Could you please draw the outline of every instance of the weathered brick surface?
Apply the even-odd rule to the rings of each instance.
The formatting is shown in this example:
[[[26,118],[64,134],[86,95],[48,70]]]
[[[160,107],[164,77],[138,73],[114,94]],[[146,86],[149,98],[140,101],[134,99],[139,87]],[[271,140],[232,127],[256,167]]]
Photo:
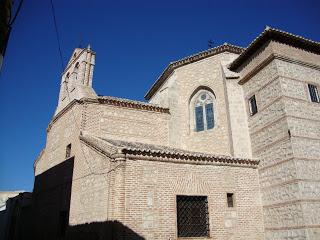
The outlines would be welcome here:
[[[125,169],[125,186],[126,190],[125,199],[125,221],[128,226],[148,239],[177,239],[176,210],[176,195],[201,195],[208,196],[208,200],[210,221],[210,237],[213,239],[264,239],[263,228],[261,202],[259,191],[259,187],[258,174],[256,169],[239,167],[194,165],[186,164],[167,163],[137,160],[136,161],[128,160]],[[235,193],[235,208],[227,208],[226,195],[227,191]]]
[[[123,238],[131,239],[138,235],[147,239],[177,239],[176,195],[208,195],[210,231],[210,239],[316,240],[320,238],[320,104],[310,102],[307,83],[320,84],[319,55],[270,40],[245,62],[238,72],[231,76],[226,66],[236,58],[237,54],[224,52],[176,68],[151,99],[152,103],[168,108],[170,112],[150,110],[129,105],[104,102],[91,89],[92,73],[83,66],[78,70],[88,76],[80,83],[74,77],[70,79],[70,95],[67,100],[62,87],[56,115],[48,129],[46,147],[35,163],[35,174],[39,175],[64,161],[66,146],[72,143],[72,156],[75,156],[72,186],[69,223],[75,225],[93,222],[119,221],[131,230],[123,233]],[[255,158],[260,160],[259,170],[247,167],[204,165],[187,162],[163,162],[159,160],[161,154],[148,160],[143,156],[134,160],[120,151],[109,153],[78,139],[81,134],[110,139],[153,144],[193,151],[241,157]],[[192,96],[200,89],[206,88],[213,92],[215,126],[212,130],[196,132]],[[249,117],[248,99],[255,94],[259,113]],[[227,208],[226,192],[235,192],[235,208]],[[85,100],[79,97],[90,98]]]

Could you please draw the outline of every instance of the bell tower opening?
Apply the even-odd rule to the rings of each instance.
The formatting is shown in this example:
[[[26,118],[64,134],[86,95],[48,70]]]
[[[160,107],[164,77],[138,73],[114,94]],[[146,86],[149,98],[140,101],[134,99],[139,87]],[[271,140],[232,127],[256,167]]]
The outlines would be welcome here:
[[[97,97],[96,93],[92,87],[93,73],[95,62],[95,52],[92,51],[89,44],[88,47],[83,49],[77,47],[73,52],[69,61],[65,69],[62,74],[58,104],[55,115],[58,113],[71,102],[76,99],[78,100],[85,97],[89,98],[93,98]]]

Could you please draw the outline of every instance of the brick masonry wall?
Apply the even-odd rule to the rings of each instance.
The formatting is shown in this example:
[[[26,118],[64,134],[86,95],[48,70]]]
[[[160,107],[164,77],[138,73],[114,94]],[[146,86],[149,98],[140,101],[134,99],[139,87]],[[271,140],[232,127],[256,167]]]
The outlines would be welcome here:
[[[159,162],[139,160],[127,160],[125,168],[125,188],[126,190],[124,199],[125,223],[128,227],[147,239],[177,239],[177,232],[176,199],[176,195],[199,195],[208,197],[209,216],[210,228],[210,239],[250,239],[255,240],[264,238],[263,227],[263,221],[257,169],[240,167],[204,165],[182,164],[165,162]],[[227,208],[226,192],[231,192],[235,194],[235,208]]]
[[[66,154],[66,146],[71,143],[72,147],[71,151],[72,155],[77,152],[79,152],[79,147],[77,143],[80,134],[82,115],[82,106],[77,104],[76,104],[71,107],[63,114],[53,122],[51,126],[48,127],[47,132],[46,146],[43,152],[38,160],[35,165],[35,175],[37,175],[64,161]]]
[[[76,225],[93,222],[101,222],[106,221],[110,211],[109,205],[110,197],[110,169],[112,169],[112,164],[109,158],[105,156],[83,143],[79,141],[81,149],[75,156],[75,162],[73,178],[69,221],[70,225]]]
[[[259,112],[255,115],[249,118],[249,126],[252,145],[253,156],[260,159],[261,163],[259,172],[264,210],[264,216],[266,232],[266,239],[319,239],[320,220],[318,211],[320,202],[319,193],[319,171],[320,149],[320,140],[319,136],[320,124],[319,118],[320,110],[320,105],[310,102],[307,86],[308,82],[319,86],[320,80],[320,70],[294,61],[290,62],[274,59],[252,76],[243,86],[246,99],[255,93]],[[272,53],[278,54],[313,65],[319,63],[319,56],[276,42],[272,42],[262,48],[254,58],[248,61],[246,67],[242,70],[241,75],[245,76]]]
[[[106,138],[128,141],[133,141],[163,145],[168,145],[168,123],[170,116],[168,113],[162,113],[151,111],[115,106],[104,104],[98,104],[90,103],[85,106],[85,110],[84,131],[88,132],[93,135]]]

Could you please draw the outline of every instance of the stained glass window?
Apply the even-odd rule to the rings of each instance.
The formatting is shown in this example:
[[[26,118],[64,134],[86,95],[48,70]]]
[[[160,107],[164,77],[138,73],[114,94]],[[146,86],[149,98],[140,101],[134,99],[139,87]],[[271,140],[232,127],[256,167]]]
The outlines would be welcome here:
[[[213,129],[215,124],[214,115],[214,108],[212,95],[207,92],[209,91],[202,91],[198,94],[196,98],[194,110],[195,114],[195,131],[199,132],[202,131],[206,130]]]

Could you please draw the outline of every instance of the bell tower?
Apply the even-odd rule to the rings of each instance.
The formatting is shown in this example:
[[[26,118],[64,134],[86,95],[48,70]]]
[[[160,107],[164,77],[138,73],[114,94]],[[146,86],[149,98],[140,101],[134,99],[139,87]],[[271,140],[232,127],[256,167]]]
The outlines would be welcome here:
[[[92,98],[98,97],[92,87],[93,72],[94,68],[95,60],[95,53],[91,49],[89,44],[88,47],[83,49],[79,48],[75,49],[63,73],[62,73],[60,90],[58,104],[55,115],[58,113],[72,101],[76,99],[78,100],[85,97]]]

